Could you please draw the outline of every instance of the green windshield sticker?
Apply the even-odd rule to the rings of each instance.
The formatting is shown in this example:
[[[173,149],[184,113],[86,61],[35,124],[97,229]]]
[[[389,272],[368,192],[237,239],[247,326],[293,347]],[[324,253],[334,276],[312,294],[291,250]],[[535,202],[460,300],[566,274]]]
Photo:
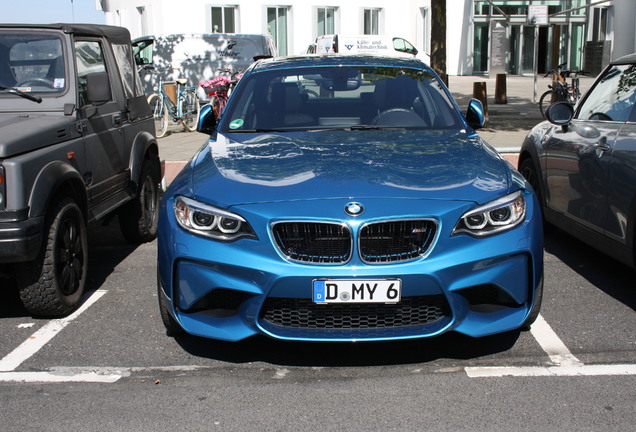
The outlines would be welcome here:
[[[237,119],[233,121],[229,124],[230,129],[237,129],[243,126],[244,121],[242,120],[244,119]]]

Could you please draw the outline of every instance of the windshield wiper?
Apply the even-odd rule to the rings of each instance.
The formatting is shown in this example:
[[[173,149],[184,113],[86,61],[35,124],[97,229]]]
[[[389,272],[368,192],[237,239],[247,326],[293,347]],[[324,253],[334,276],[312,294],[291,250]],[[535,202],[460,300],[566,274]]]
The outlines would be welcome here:
[[[353,125],[348,128],[353,131],[358,130],[378,130],[383,129],[379,126],[371,125]]]
[[[37,103],[41,103],[42,102],[42,98],[30,95],[30,94],[13,87],[9,87],[1,85],[0,86],[0,90],[9,90],[9,94],[14,94],[18,96],[32,101]]]
[[[241,129],[229,130],[225,132],[238,133],[257,133],[278,132],[290,132],[290,130],[288,129],[276,129],[261,128],[257,129]]]

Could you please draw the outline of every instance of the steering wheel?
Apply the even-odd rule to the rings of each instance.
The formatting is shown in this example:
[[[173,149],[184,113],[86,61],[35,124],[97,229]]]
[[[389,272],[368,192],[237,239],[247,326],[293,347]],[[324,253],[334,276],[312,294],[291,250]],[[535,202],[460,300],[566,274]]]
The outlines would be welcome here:
[[[16,87],[21,87],[31,85],[38,85],[47,87],[53,89],[54,87],[53,82],[47,79],[43,78],[32,78],[21,82],[16,85]]]
[[[382,125],[400,127],[422,127],[427,126],[426,122],[417,114],[409,109],[401,108],[390,108],[379,113],[371,122],[372,125]]]
[[[307,97],[312,96],[318,98],[319,98],[319,94],[316,92],[312,90],[311,90],[306,89],[302,91],[303,96],[304,95],[307,95]]]
[[[596,113],[592,113],[589,118],[591,120],[597,120],[612,121],[612,118],[606,114],[601,112],[594,112]]]
[[[380,123],[383,118],[385,118],[389,117],[393,114],[398,113],[404,113],[413,114],[411,113],[413,112],[408,109],[402,108],[391,108],[385,110],[381,112],[372,120],[372,124],[376,125],[376,124]]]

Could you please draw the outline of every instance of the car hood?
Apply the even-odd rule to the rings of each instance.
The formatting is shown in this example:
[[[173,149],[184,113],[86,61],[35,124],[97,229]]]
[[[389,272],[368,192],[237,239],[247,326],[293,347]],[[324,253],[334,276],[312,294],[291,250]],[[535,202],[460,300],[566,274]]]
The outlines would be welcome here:
[[[65,117],[62,113],[56,114],[45,114],[38,113],[34,114],[0,114],[0,158],[5,158],[68,140],[79,135],[78,131],[71,127],[73,123],[70,117]]]
[[[504,195],[510,189],[512,168],[499,154],[476,135],[461,131],[384,130],[364,131],[319,131],[315,132],[258,134],[232,133],[231,137],[219,135],[191,161],[191,170],[184,170],[180,182],[189,189],[193,197],[225,208],[233,205],[277,201],[310,200],[329,198],[418,198],[473,201],[479,203],[493,199],[493,195]]]

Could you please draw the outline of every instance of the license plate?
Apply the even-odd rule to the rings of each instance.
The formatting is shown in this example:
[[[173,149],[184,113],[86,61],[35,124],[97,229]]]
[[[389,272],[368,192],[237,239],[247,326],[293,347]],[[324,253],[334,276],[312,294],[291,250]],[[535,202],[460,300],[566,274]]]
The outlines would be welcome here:
[[[401,280],[397,279],[369,280],[351,279],[341,280],[313,280],[313,301],[316,303],[395,303],[400,301],[401,295]]]

